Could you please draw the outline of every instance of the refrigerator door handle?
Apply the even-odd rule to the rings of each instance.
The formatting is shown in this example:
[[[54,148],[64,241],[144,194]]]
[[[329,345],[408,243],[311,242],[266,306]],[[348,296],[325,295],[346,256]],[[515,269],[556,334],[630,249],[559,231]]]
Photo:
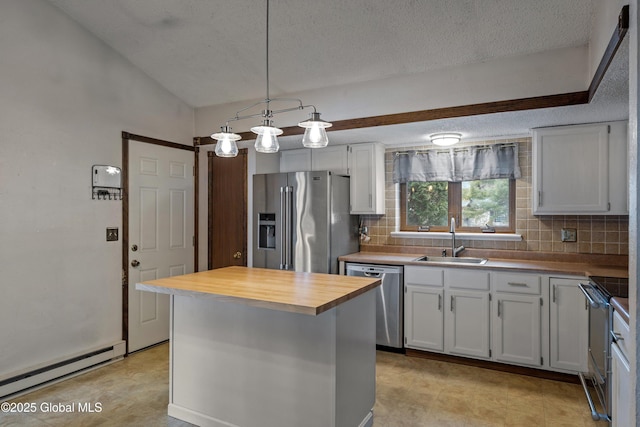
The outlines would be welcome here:
[[[293,268],[293,219],[292,215],[293,193],[293,187],[287,186],[285,189],[285,197],[286,219],[286,233],[285,252],[286,256],[285,261],[285,269],[289,270]]]
[[[286,196],[285,192],[287,187],[280,187],[280,213],[281,211],[280,220],[280,269],[285,271],[286,267],[286,254],[285,252],[287,247],[286,242],[286,227],[287,221],[286,200]]]

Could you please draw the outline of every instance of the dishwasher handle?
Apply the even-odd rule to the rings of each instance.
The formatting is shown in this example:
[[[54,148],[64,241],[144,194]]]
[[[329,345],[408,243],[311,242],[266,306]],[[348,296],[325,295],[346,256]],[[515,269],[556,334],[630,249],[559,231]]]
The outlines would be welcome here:
[[[369,277],[378,278],[382,277],[384,274],[385,273],[377,272],[372,272],[364,271],[363,273],[365,277]]]

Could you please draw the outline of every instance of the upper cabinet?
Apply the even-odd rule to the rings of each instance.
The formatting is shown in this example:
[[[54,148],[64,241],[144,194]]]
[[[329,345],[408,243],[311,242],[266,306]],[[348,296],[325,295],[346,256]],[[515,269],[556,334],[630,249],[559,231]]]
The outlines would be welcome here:
[[[305,149],[286,150],[280,152],[280,172],[313,171],[327,170],[340,175],[349,175],[351,184],[350,193],[351,214],[366,214],[381,215],[385,214],[385,190],[384,145],[379,143],[362,143],[350,145],[332,146],[319,149]]]
[[[313,149],[311,155],[311,166],[313,171],[318,171],[327,170],[340,175],[350,175],[349,166],[349,147],[345,145],[339,146],[331,146],[320,149]]]
[[[280,151],[280,173],[288,172],[311,171],[312,160],[311,153],[311,149],[304,148],[302,149],[288,150]]]
[[[327,170],[340,175],[349,175],[349,150],[347,145],[340,146],[331,146],[323,148],[315,149],[306,148],[290,150],[285,150],[280,152],[280,172],[317,171],[322,171]]]
[[[381,215],[385,214],[385,180],[384,157],[384,146],[379,143],[363,143],[349,146],[350,153],[349,160],[351,195],[351,214],[372,214]]]
[[[534,214],[548,214],[623,215],[628,214],[627,191],[627,121],[533,129],[533,156],[532,205]]]

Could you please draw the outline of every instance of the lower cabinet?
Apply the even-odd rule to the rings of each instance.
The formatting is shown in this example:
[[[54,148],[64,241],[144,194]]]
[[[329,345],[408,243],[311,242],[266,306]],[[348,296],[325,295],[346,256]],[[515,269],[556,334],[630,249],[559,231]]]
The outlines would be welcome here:
[[[614,343],[611,349],[612,360],[611,358],[612,376],[611,384],[612,390],[612,402],[611,415],[613,427],[624,427],[634,425],[631,412],[632,398],[631,369],[627,359],[618,345]]]
[[[451,354],[484,358],[490,357],[490,342],[489,337],[490,309],[489,292],[460,290],[445,290],[445,351]]]
[[[535,274],[497,272],[493,275],[493,283],[494,295],[492,307],[492,320],[493,324],[492,343],[494,360],[528,366],[539,367],[543,365],[542,354],[542,323],[543,299],[541,295],[541,277]]]
[[[631,334],[629,326],[616,310],[613,314],[612,332],[615,339],[611,346],[611,410],[612,426],[619,427],[635,425],[632,415],[632,405],[634,397],[631,373],[628,354]]]
[[[439,351],[444,351],[443,312],[443,290],[431,287],[408,284],[405,287],[405,305],[404,309],[405,315],[405,345],[408,347]]]
[[[484,271],[476,271],[468,269],[449,269],[425,267],[405,266],[405,346],[409,348],[450,353],[457,355],[484,358],[490,357],[490,330],[489,272]]]
[[[494,360],[538,367],[543,364],[541,353],[541,322],[542,300],[540,296],[521,295],[513,294],[496,293],[493,303],[492,315],[493,325],[493,338]]]
[[[588,320],[584,297],[578,287],[579,279],[554,277],[532,273],[492,271],[469,268],[446,268],[405,265],[405,347],[454,355],[571,373],[586,371]]]
[[[554,368],[578,372],[586,372],[588,368],[587,364],[588,346],[588,307],[584,296],[578,286],[580,280],[576,279],[559,278],[551,277],[549,281],[550,303],[550,325],[549,329],[550,335],[549,347],[550,355],[549,365]]]

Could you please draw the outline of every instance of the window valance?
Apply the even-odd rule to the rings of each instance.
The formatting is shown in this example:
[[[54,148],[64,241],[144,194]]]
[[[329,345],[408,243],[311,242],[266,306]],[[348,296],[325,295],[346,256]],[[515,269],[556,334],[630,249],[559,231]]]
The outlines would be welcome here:
[[[433,181],[440,181],[455,182],[486,179],[509,178],[521,178],[521,173],[518,160],[518,144],[510,143],[479,146],[472,146],[460,148],[434,149],[422,151],[397,152],[394,157],[393,172],[394,183],[404,183],[414,181],[426,182]]]

